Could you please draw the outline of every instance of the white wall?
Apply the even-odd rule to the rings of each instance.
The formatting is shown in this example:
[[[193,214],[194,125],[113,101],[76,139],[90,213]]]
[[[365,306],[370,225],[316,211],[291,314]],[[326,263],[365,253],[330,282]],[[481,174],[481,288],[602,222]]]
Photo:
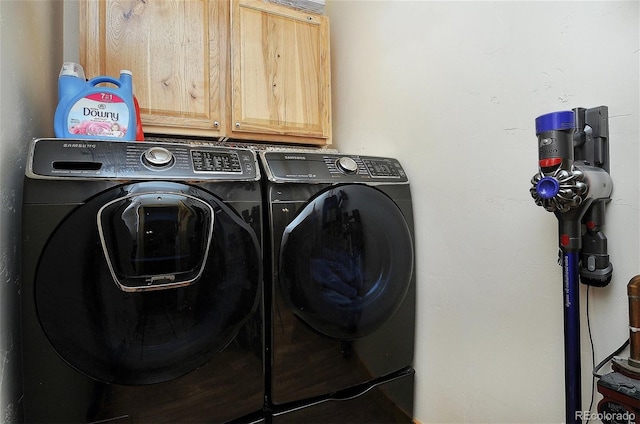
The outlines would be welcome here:
[[[590,290],[588,301],[597,363],[628,338],[626,285],[632,276],[640,274],[639,223],[639,100],[640,13],[638,2],[434,2],[329,0],[327,6],[331,29],[334,141],[341,151],[399,157],[410,177],[415,202],[418,294],[416,418],[423,423],[561,422],[565,420],[564,399],[562,276],[557,261],[557,222],[554,216],[535,205],[529,194],[530,179],[537,171],[537,141],[534,128],[534,117],[557,110],[608,105],[610,117],[611,169],[615,187],[608,209],[606,233],[615,276],[607,288]],[[583,405],[587,410],[591,395],[591,355],[586,326],[586,288],[582,289]]]
[[[22,182],[28,144],[33,137],[53,136],[53,116],[57,100],[57,80],[62,61],[62,1],[46,1],[0,0],[0,197],[1,201],[0,220],[0,273],[2,280],[0,287],[0,395],[0,422],[5,423],[19,422],[21,418],[21,386],[19,316],[20,220],[22,193]]]

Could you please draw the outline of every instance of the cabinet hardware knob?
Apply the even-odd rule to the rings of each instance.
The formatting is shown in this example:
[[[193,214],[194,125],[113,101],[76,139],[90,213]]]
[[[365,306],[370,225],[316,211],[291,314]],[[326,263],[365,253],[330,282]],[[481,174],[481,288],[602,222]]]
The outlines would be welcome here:
[[[218,128],[220,124],[219,123],[218,121],[214,121],[214,127]]]
[[[236,122],[235,125],[236,128],[240,128],[240,123],[238,122]]]

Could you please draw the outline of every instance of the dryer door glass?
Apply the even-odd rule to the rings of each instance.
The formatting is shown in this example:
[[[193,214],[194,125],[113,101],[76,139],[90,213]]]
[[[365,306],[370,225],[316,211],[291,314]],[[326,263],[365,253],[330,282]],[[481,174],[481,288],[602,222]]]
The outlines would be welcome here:
[[[36,272],[35,293],[38,316],[45,334],[58,353],[73,367],[96,380],[112,383],[135,385],[163,382],[184,375],[211,360],[235,338],[248,319],[255,319],[261,291],[261,256],[257,237],[252,228],[221,200],[198,188],[176,183],[146,182],[118,187],[105,192],[75,209],[54,232],[44,249]],[[192,280],[187,284],[173,286],[165,283],[175,277],[174,281]],[[124,289],[114,276],[126,283]],[[132,284],[149,285],[141,288]]]
[[[287,302],[297,316],[320,333],[341,340],[353,340],[370,334],[393,316],[403,301],[409,287],[413,270],[413,244],[409,228],[400,209],[388,196],[371,186],[359,185],[344,185],[334,187],[321,193],[308,203],[285,229],[281,245],[279,266],[281,290]]]

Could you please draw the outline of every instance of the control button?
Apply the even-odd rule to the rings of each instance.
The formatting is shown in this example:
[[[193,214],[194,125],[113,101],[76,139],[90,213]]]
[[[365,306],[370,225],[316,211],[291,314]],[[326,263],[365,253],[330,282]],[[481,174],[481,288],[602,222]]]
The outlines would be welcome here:
[[[168,150],[164,148],[160,147],[152,147],[143,153],[143,159],[144,163],[150,166],[158,168],[161,167],[166,167],[172,164],[174,159],[172,153]]]
[[[228,153],[200,150],[194,150],[192,153],[192,160],[194,171],[198,172],[217,173],[242,173],[242,169],[239,157],[236,153]]]
[[[337,168],[342,172],[346,174],[355,174],[358,170],[358,166],[355,160],[350,157],[340,157],[336,162]]]
[[[388,177],[393,178],[403,176],[403,172],[398,163],[395,164],[387,160],[377,160],[365,159],[363,162],[372,176],[377,177]]]
[[[587,269],[592,272],[596,270],[596,260],[595,256],[591,255],[587,258]]]

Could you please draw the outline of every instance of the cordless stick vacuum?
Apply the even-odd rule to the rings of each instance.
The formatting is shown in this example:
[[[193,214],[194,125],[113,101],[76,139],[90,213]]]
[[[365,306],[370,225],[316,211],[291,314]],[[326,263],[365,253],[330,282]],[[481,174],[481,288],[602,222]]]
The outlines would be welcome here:
[[[603,287],[611,281],[612,269],[607,252],[607,241],[603,233],[605,204],[609,201],[612,190],[612,182],[609,171],[608,126],[608,110],[605,105],[590,109],[577,108],[571,111],[559,111],[540,116],[535,120],[539,149],[539,171],[532,179],[531,194],[536,204],[555,214],[559,223],[559,241],[561,265],[563,270],[565,368],[566,423],[580,423],[582,418],[581,394],[579,281],[585,284]]]

